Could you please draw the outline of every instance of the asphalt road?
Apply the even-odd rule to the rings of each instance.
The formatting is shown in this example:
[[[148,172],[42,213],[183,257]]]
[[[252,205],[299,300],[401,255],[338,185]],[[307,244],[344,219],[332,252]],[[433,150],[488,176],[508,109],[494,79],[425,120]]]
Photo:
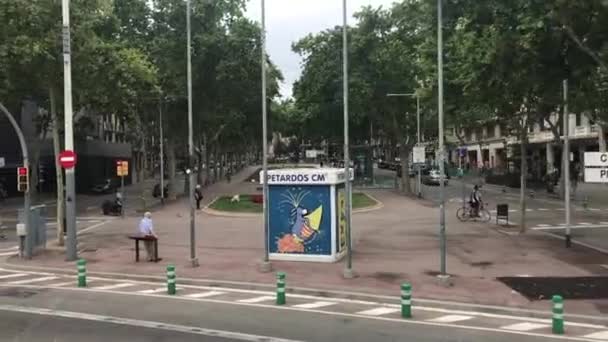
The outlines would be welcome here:
[[[523,342],[542,341],[552,341],[553,337],[541,337],[436,325],[408,324],[401,321],[397,322],[322,314],[314,311],[286,311],[277,309],[231,305],[222,303],[181,301],[170,298],[42,289],[30,289],[3,287],[0,291],[0,340],[8,341],[118,341],[282,341],[349,341],[358,342],[381,341],[454,341],[507,342],[516,339]]]

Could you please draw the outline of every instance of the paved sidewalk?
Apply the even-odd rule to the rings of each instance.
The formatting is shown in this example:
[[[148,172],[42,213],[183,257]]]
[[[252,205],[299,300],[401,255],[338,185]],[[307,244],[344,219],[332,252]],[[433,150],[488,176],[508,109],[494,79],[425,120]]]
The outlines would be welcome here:
[[[438,285],[435,276],[439,267],[438,212],[430,203],[405,198],[390,191],[380,190],[369,192],[385,204],[381,210],[353,215],[354,268],[360,277],[350,280],[342,279],[343,262],[331,264],[283,262],[273,262],[273,269],[287,272],[288,286],[392,295],[398,293],[400,284],[405,281],[411,282],[417,297],[473,303],[540,309],[546,309],[549,304],[545,301],[530,301],[494,279],[500,276],[584,276],[608,272],[599,265],[607,258],[603,255],[580,247],[564,250],[561,242],[533,232],[524,236],[507,236],[483,224],[458,222],[450,209],[447,213],[448,248],[447,271],[453,275],[454,287],[446,288]],[[134,263],[134,245],[125,235],[135,231],[138,218],[117,220],[99,229],[90,231],[80,237],[82,245],[86,249],[81,255],[89,261],[89,271],[162,276],[168,263],[175,263],[180,277],[274,284],[275,274],[258,272],[258,266],[263,254],[262,217],[227,218],[207,215],[201,212],[197,213],[197,252],[201,267],[194,269],[189,266],[189,218],[186,199],[163,208],[154,214],[154,222],[160,238],[159,246],[163,264]],[[204,190],[206,204],[221,194],[256,192],[256,184],[242,183],[243,179],[255,171],[256,167],[250,167],[234,177],[232,184],[223,182],[212,185]],[[568,301],[568,312],[594,315],[608,311],[608,300]],[[50,252],[43,258],[38,257],[31,261],[11,260],[16,264],[44,266],[74,269],[74,264],[65,262],[62,255]]]

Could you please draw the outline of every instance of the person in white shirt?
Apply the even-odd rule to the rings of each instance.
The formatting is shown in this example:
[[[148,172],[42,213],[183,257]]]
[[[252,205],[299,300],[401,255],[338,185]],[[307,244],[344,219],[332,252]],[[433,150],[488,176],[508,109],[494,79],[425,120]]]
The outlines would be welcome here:
[[[150,212],[146,212],[141,220],[139,224],[139,233],[143,236],[149,236],[159,239],[153,229],[153,225],[152,216]],[[144,243],[148,258],[147,257],[148,261],[154,261],[154,240],[144,240]]]

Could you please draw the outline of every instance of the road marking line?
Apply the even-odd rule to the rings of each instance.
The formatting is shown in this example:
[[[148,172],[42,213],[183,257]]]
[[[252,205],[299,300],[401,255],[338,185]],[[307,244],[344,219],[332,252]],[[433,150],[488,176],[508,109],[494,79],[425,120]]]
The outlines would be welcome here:
[[[185,296],[185,297],[194,298],[205,298],[220,295],[224,294],[227,292],[215,291],[206,291],[208,292],[197,293],[186,295]]]
[[[8,256],[17,255],[18,253],[18,251],[11,251],[13,252],[8,252],[0,253],[0,256]]]
[[[565,208],[558,208],[555,210],[560,211],[565,211]]]
[[[473,317],[474,316],[454,315],[444,315],[446,316],[441,316],[437,318],[425,320],[430,322],[445,323],[451,323],[472,319]]]
[[[548,227],[551,225],[547,224],[537,224],[536,227]]]
[[[259,335],[248,334],[230,331],[209,329],[200,327],[179,325],[153,321],[148,321],[111,316],[106,316],[77,312],[58,310],[54,310],[43,308],[33,308],[20,306],[6,305],[0,305],[0,310],[5,311],[17,312],[47,316],[67,318],[72,319],[94,321],[120,325],[140,327],[151,329],[171,331],[194,335],[200,335],[218,338],[228,340],[235,340],[251,342],[260,342],[264,341],[271,342],[300,342],[296,340],[285,339]]]
[[[336,302],[318,301],[317,302],[309,303],[294,305],[291,307],[297,308],[312,309],[325,307],[337,304]]]
[[[77,281],[74,281],[73,279],[73,281],[58,283],[46,285],[49,287],[61,287],[69,285],[77,285]],[[89,280],[87,280],[87,283],[92,282]]]
[[[94,290],[110,290],[128,287],[138,285],[134,283],[120,283],[118,284],[117,284],[102,286],[91,288]]]
[[[526,212],[530,212],[534,211],[534,209],[526,209]]]
[[[14,274],[2,275],[1,274],[0,279],[5,279],[10,278],[21,277],[29,275],[30,274],[24,273],[12,273]]]
[[[16,285],[23,284],[27,284],[37,282],[41,282],[49,280],[54,280],[59,278],[55,276],[50,276],[48,277],[44,277],[31,279],[21,280],[9,282],[7,283],[10,284]]]
[[[608,225],[608,222],[604,221],[600,222],[601,225]]]
[[[355,313],[359,315],[372,316],[379,316],[387,314],[394,313],[400,311],[400,309],[387,307],[380,307],[378,308],[367,310],[362,311]]]
[[[608,269],[608,265],[599,265],[602,267]]]
[[[608,331],[599,331],[601,332],[590,333],[592,334],[585,335],[582,337],[595,339],[602,340],[608,340]]]
[[[98,223],[81,230],[78,231],[77,234],[78,235],[94,229],[99,227],[111,221],[104,221],[99,223]]]
[[[138,293],[149,294],[160,293],[168,291],[167,287],[165,286],[166,287],[155,288],[157,289],[152,289],[137,291]],[[181,290],[183,289],[178,287],[176,290]]]
[[[517,212],[519,210],[511,209],[508,211],[511,213]]]
[[[594,211],[601,211],[601,209],[597,208],[590,208],[587,210]]]
[[[585,222],[582,222],[578,223],[579,224],[577,225],[584,226],[592,225],[592,223]]]
[[[542,328],[548,327],[551,325],[545,324],[535,323],[525,322],[521,322],[523,323],[518,323],[500,327],[500,329],[510,330],[517,331],[529,331]]]
[[[243,303],[258,303],[275,299],[275,297],[271,296],[262,296],[258,297],[255,297],[246,299],[238,300],[238,302]]]
[[[551,209],[543,208],[540,208],[536,210],[540,211],[548,211]]]
[[[331,316],[360,318],[397,323],[422,325],[438,327],[447,327],[468,330],[507,333],[518,335],[547,338],[548,337],[557,340],[576,341],[593,342],[592,340],[580,337],[573,336],[551,335],[546,333],[524,332],[487,327],[464,325],[445,323],[439,323],[411,320],[404,320],[400,318],[382,317],[366,316],[355,313],[342,313],[329,311],[310,309],[299,309],[288,306],[279,306],[267,304],[257,304],[241,303],[234,301],[205,298],[201,299],[196,299],[177,296],[166,296],[166,298],[173,298],[179,300],[197,301],[202,302],[221,304],[253,307],[279,310],[296,311],[320,314]],[[478,317],[505,318],[512,320],[541,321],[548,322],[544,325],[550,326],[551,319],[545,319],[515,316],[511,316],[478,312],[464,312],[469,314],[473,314]],[[594,329],[606,329],[605,325],[590,324],[586,323],[569,322],[567,326],[576,326]],[[116,291],[99,291],[111,294],[127,296],[131,296],[135,293]],[[424,310],[442,312],[459,312],[459,310],[432,308],[425,308]],[[89,290],[76,287],[74,288],[61,288],[57,290],[85,292]],[[43,288],[42,286],[30,285],[23,285],[27,288]],[[156,297],[159,295],[149,294],[137,294],[135,295],[144,296]],[[6,305],[0,305],[0,310],[10,311],[10,309],[5,309]],[[347,300],[345,301],[353,303],[359,301],[353,300]],[[246,290],[250,292],[260,292],[253,290]],[[0,287],[8,286],[0,283]],[[396,303],[393,307],[400,307]],[[335,301],[342,300],[338,297]]]

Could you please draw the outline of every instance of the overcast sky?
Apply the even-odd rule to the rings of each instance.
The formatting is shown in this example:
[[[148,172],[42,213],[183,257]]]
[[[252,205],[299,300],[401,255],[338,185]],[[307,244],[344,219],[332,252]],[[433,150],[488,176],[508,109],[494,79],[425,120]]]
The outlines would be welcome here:
[[[342,24],[342,0],[266,0],[267,51],[274,63],[278,65],[284,76],[285,81],[281,88],[282,96],[291,96],[293,83],[300,76],[300,57],[291,51],[291,44],[310,33],[314,33]],[[375,7],[382,6],[386,8],[396,0],[348,0],[349,25],[353,23],[352,14],[363,6],[371,5]],[[249,0],[247,15],[256,22],[261,20],[261,0]]]

